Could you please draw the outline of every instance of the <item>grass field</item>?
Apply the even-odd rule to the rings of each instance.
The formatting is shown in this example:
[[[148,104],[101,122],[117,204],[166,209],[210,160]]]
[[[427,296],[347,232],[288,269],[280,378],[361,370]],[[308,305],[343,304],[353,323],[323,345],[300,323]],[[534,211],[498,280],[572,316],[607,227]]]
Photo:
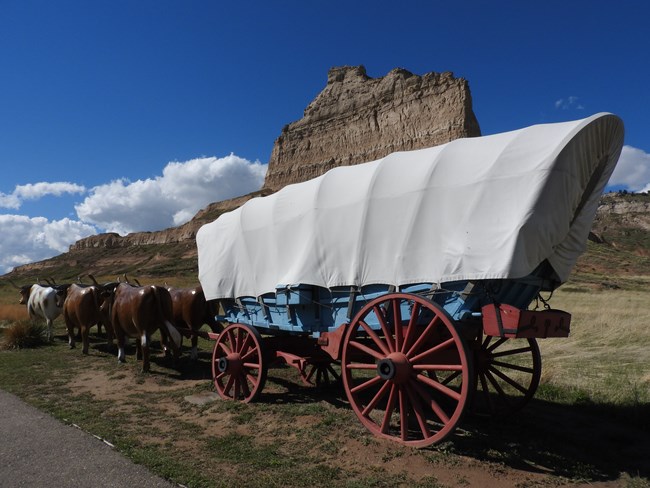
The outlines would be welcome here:
[[[63,323],[57,319],[55,343],[32,349],[0,352],[0,387],[56,417],[110,441],[127,456],[166,478],[189,487],[252,486],[394,487],[491,486],[599,486],[650,487],[650,351],[650,286],[631,289],[586,288],[569,283],[555,294],[550,304],[573,314],[570,338],[539,340],[544,368],[538,394],[521,413],[508,418],[494,419],[467,417],[451,439],[431,448],[417,450],[376,439],[359,424],[341,389],[323,390],[302,386],[292,368],[271,369],[266,387],[258,403],[244,404],[219,400],[197,405],[187,399],[212,393],[210,354],[212,343],[201,340],[199,362],[190,364],[186,354],[176,369],[160,357],[154,358],[151,374],[142,374],[131,349],[126,365],[120,365],[101,339],[94,339],[89,356],[67,349]],[[16,320],[15,293],[0,293],[0,324]]]

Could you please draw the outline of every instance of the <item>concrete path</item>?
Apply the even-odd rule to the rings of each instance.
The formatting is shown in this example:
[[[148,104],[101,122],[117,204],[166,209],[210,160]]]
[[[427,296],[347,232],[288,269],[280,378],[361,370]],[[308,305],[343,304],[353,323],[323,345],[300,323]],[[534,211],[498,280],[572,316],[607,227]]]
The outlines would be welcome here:
[[[74,427],[65,424],[23,402],[15,396],[0,389],[0,488],[11,487],[47,488],[57,487],[92,488],[98,487],[105,488],[170,488],[178,486],[152,474],[144,467],[133,463],[102,441]]]

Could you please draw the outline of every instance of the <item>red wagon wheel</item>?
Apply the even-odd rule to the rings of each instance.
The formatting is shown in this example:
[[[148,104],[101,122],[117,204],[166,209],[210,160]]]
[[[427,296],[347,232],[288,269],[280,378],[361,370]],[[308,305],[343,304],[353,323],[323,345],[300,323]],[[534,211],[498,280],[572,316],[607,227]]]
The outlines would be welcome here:
[[[263,356],[261,336],[257,330],[245,324],[231,324],[220,334],[213,349],[212,366],[212,372],[215,386],[220,396],[225,399],[239,400],[245,403],[255,400],[263,388],[266,380],[267,372],[267,365]]]
[[[452,432],[459,422],[473,388],[472,357],[468,355],[465,343],[454,327],[454,323],[438,305],[420,296],[403,293],[395,293],[376,298],[366,304],[348,327],[343,343],[342,370],[344,389],[354,411],[364,426],[376,436],[391,439],[406,445],[417,447],[427,446],[440,441]]]
[[[496,416],[512,414],[525,406],[534,395],[539,384],[541,373],[541,354],[536,340],[532,338],[528,339],[509,339],[486,336],[475,354],[475,366],[477,378],[476,385],[477,391],[474,397],[471,412],[477,415]]]

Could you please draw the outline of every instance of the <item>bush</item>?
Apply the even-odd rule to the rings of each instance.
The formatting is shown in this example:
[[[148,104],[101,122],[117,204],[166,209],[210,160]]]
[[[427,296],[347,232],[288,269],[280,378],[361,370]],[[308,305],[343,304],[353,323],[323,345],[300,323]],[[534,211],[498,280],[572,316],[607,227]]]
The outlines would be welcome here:
[[[35,347],[46,342],[46,327],[41,324],[36,324],[26,320],[21,320],[14,323],[8,327],[2,329],[2,335],[0,338],[0,349],[19,349]]]

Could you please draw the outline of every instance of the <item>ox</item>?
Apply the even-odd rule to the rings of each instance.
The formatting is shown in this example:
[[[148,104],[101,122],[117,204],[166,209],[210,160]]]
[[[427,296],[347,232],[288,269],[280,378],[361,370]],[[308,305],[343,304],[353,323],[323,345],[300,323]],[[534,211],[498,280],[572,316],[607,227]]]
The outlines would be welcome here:
[[[14,284],[14,286],[20,290],[21,297],[19,303],[27,305],[28,313],[31,320],[35,320],[39,318],[45,319],[47,326],[47,336],[48,342],[52,340],[53,321],[61,314],[62,308],[58,306],[56,297],[57,292],[53,287],[47,286],[43,286],[39,284],[27,285],[20,287]]]
[[[167,287],[172,299],[173,311],[173,321],[175,325],[185,337],[191,337],[191,359],[196,360],[198,356],[197,348],[198,338],[197,332],[205,323],[216,333],[221,332],[222,328],[219,323],[215,320],[216,312],[213,302],[207,302],[202,287],[199,286],[194,288],[177,288]]]
[[[102,323],[106,325],[106,331],[109,343],[113,344],[113,334],[110,326],[110,322],[100,308],[103,298],[102,294],[104,286],[100,285],[71,284],[61,288],[57,295],[59,302],[63,299],[63,314],[65,321],[69,340],[69,344],[71,349],[75,347],[75,339],[74,330],[78,327],[81,337],[83,354],[88,354],[89,344],[89,340],[88,336],[89,330],[93,325],[97,325],[99,334],[101,330],[100,328]]]
[[[108,303],[113,331],[117,339],[118,347],[118,362],[125,362],[125,344],[127,336],[137,338],[137,357],[142,357],[143,361],[142,372],[149,372],[149,344],[151,335],[160,328],[162,343],[168,343],[171,338],[171,344],[175,352],[180,348],[180,335],[172,323],[172,307],[171,298],[166,289],[156,286],[133,286],[127,283],[119,283],[105,301],[103,307]]]

